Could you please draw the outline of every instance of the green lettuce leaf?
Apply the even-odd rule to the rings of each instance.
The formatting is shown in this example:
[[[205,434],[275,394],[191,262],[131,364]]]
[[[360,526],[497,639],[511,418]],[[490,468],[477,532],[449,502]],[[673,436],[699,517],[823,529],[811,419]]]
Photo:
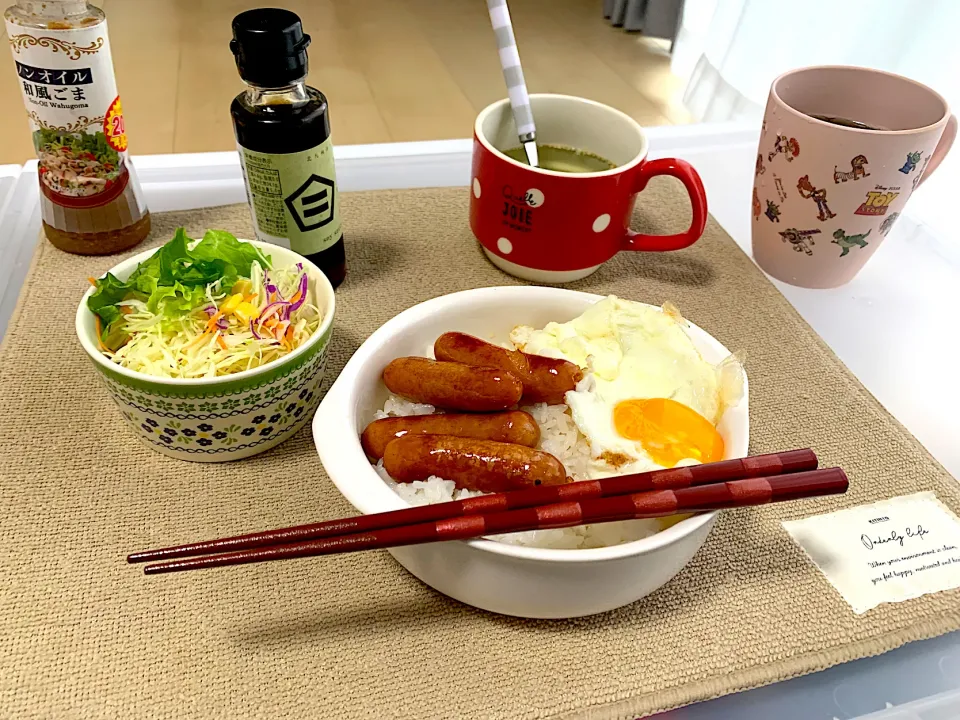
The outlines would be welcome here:
[[[171,286],[158,286],[150,295],[146,302],[148,309],[152,312],[172,318],[181,316],[190,313],[196,308],[207,303],[205,285],[191,287],[177,282]]]
[[[191,253],[194,261],[221,261],[233,266],[238,276],[249,278],[251,266],[254,261],[258,262],[263,268],[271,268],[270,260],[256,247],[249,243],[243,243],[231,234],[221,230],[208,230],[201,241],[196,246]]]
[[[101,341],[113,350],[126,341],[125,335],[112,326],[123,321],[117,304],[126,299],[134,298],[145,302],[150,311],[172,319],[188,314],[207,302],[206,290],[209,285],[219,281],[223,290],[229,290],[238,278],[250,278],[252,262],[258,262],[265,270],[271,267],[270,259],[253,245],[241,242],[231,234],[220,230],[209,230],[191,251],[189,247],[193,241],[182,228],[178,228],[173,238],[137,267],[125,283],[109,273],[97,281],[97,288],[88,301],[88,308],[100,317],[102,326]]]
[[[113,307],[126,298],[131,288],[130,284],[122,282],[111,273],[107,273],[104,277],[97,280],[96,289],[88,300],[88,308],[93,312],[101,316],[101,320],[105,320],[102,310]]]

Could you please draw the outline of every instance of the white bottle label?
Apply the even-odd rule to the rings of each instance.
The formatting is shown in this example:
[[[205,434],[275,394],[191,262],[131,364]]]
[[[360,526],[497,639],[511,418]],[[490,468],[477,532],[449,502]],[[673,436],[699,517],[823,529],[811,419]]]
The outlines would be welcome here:
[[[101,207],[119,197],[129,182],[130,177],[124,121],[116,84],[105,21],[91,27],[61,30],[27,28],[8,20],[6,28],[37,154],[43,194],[52,204],[74,209]],[[143,215],[143,207],[129,208],[133,221]]]

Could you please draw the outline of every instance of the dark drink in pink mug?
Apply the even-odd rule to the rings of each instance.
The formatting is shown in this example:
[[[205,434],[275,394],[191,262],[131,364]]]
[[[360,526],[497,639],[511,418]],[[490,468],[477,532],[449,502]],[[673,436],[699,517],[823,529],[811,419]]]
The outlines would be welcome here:
[[[620,251],[662,251],[686,248],[700,238],[706,224],[707,202],[700,177],[688,162],[672,158],[648,160],[648,140],[641,126],[619,110],[585,99],[563,95],[535,94],[530,96],[539,145],[582,150],[610,161],[611,168],[593,172],[571,173],[532,167],[503,154],[519,144],[508,100],[503,100],[486,107],[476,119],[472,167],[470,216],[471,228],[492,263],[511,275],[538,282],[563,283],[584,278]],[[674,176],[684,184],[692,205],[692,222],[686,231],[671,235],[641,235],[628,229],[635,199],[652,177],[659,175]]]

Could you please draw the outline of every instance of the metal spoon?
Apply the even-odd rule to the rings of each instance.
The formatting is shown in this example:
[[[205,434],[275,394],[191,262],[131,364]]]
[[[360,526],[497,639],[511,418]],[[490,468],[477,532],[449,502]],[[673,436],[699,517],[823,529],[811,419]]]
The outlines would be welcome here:
[[[487,0],[490,17],[497,42],[500,61],[520,141],[525,151],[529,164],[533,167],[538,167],[539,163],[536,142],[536,129],[533,117],[527,88],[525,82],[506,0]]]

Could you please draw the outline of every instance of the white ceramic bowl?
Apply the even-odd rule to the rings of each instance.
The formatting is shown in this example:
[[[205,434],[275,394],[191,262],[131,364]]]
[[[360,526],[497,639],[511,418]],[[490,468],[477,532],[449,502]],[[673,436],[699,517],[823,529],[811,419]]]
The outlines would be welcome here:
[[[287,355],[257,368],[230,375],[206,379],[181,379],[156,377],[129,370],[114,363],[98,349],[94,316],[87,306],[87,300],[94,291],[91,286],[84,295],[76,313],[76,330],[80,343],[93,362],[105,386],[133,431],[145,443],[162,454],[190,461],[217,462],[245,458],[275,447],[296,433],[308,421],[318,404],[335,309],[334,291],[328,280],[315,265],[287,248],[250,240],[271,258],[276,266],[287,266],[302,262],[314,286],[319,305],[326,312],[318,330],[299,347]],[[127,259],[109,271],[123,281],[156,250],[150,249]]]
[[[531,618],[569,618],[608,611],[640,599],[669,581],[693,556],[705,540],[716,519],[716,513],[693,516],[649,538],[604,548],[576,550],[543,549],[511,545],[482,539],[391,548],[392,555],[413,574],[437,590],[470,605],[498,613]],[[550,321],[567,322],[603,297],[552,287],[494,287],[455,293],[424,302],[396,316],[372,334],[354,354],[320,405],[313,422],[314,439],[323,465],[340,492],[363,514],[406,508],[406,503],[379,477],[362,450],[358,436],[389,395],[380,378],[384,366],[397,356],[424,355],[441,333],[456,330],[487,338],[506,340],[511,329],[519,323],[541,328]],[[726,458],[747,456],[749,425],[746,387],[740,404],[727,410],[717,428],[726,442]],[[705,359],[716,364],[730,353],[724,346],[692,323],[688,333]]]

